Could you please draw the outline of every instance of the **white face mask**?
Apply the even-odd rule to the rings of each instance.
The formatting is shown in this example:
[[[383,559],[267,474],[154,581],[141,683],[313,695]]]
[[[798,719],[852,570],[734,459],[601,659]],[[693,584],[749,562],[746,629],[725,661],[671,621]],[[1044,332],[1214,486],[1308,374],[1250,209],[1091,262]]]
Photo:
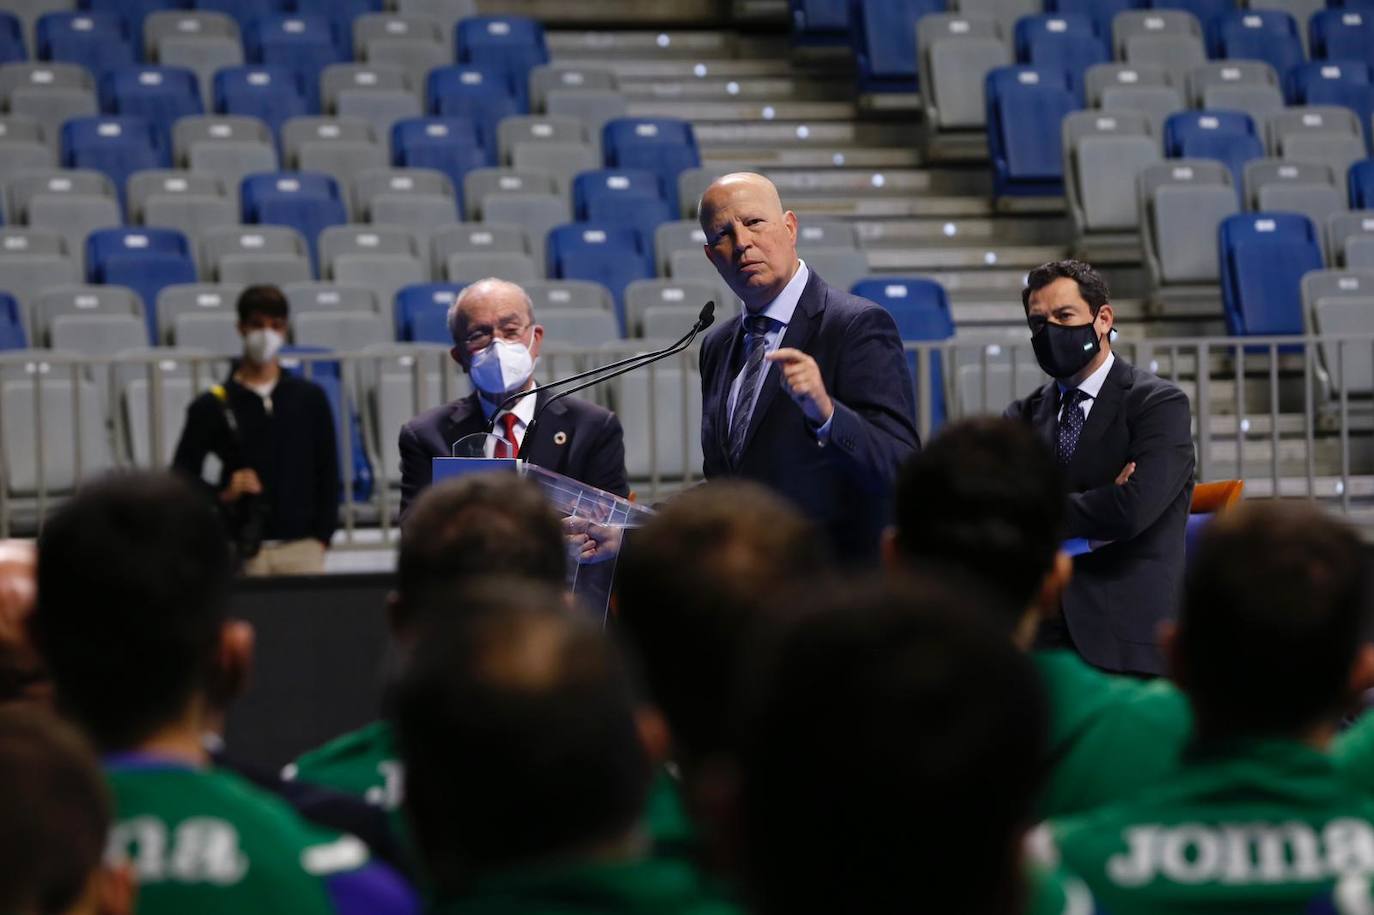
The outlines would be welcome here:
[[[527,345],[518,341],[512,342],[497,338],[485,349],[478,352],[471,357],[469,375],[473,385],[480,391],[492,395],[509,394],[521,389],[533,374],[534,360]]]
[[[265,365],[276,357],[285,343],[285,336],[281,332],[268,328],[260,328],[249,331],[244,337],[244,349],[247,359],[257,365]]]

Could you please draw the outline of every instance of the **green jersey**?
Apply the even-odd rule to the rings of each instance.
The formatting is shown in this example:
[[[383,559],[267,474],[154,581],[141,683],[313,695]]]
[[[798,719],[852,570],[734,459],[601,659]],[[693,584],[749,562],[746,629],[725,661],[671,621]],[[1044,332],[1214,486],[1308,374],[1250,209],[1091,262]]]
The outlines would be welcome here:
[[[1095,902],[1090,891],[1082,881],[1061,871],[1036,867],[1032,869],[1028,878],[1028,893],[1025,915],[1092,915],[1096,910]]]
[[[388,722],[379,721],[339,737],[303,755],[283,771],[283,777],[331,789],[361,798],[388,811],[397,811],[403,798],[403,771],[397,755],[393,730]]]
[[[1366,713],[1335,740],[1330,751],[1337,770],[1353,785],[1374,797],[1374,713]]]
[[[741,911],[712,892],[686,863],[672,859],[653,858],[629,862],[589,864],[517,871],[476,881],[470,893],[436,907],[436,915],[742,915]]]
[[[655,853],[661,856],[689,856],[694,852],[697,841],[696,831],[687,814],[681,798],[681,785],[679,779],[665,767],[660,769],[651,785],[646,805],[645,818],[647,830],[653,842]]]
[[[324,830],[303,820],[283,802],[230,772],[192,767],[148,757],[125,755],[107,759],[107,774],[117,809],[107,848],[112,858],[131,862],[138,886],[137,915],[242,915],[331,915],[346,911],[410,911],[414,900],[391,872],[370,862],[367,847],[358,839]]]
[[[1104,909],[1116,915],[1154,915],[1164,912],[1192,915],[1301,915],[1306,912],[1371,911],[1368,877],[1374,870],[1374,799],[1348,786],[1326,755],[1295,741],[1251,740],[1231,743],[1203,754],[1191,752],[1176,774],[1129,800],[1051,825],[1051,836],[1065,866],[1086,880]]]
[[[1044,651],[1030,655],[1041,674],[1049,702],[1051,769],[1038,812],[1045,819],[1081,812],[1125,798],[1174,771],[1191,732],[1192,713],[1184,695],[1167,681],[1146,682],[1100,672],[1069,651]]]

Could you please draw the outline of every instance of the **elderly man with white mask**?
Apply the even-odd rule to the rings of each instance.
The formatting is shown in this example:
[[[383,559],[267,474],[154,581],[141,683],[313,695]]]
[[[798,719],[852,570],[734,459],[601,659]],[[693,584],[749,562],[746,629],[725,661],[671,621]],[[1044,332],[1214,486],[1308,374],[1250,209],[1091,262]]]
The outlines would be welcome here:
[[[507,443],[506,451],[513,454],[523,446],[525,431],[549,395],[542,394],[521,398],[502,410],[502,403],[512,394],[534,387],[533,370],[543,342],[544,328],[536,323],[531,299],[518,284],[490,277],[466,287],[449,308],[448,324],[454,343],[450,354],[469,376],[475,393],[417,415],[400,431],[402,513],[431,479],[431,458],[450,455],[454,443],[474,433],[488,432]],[[568,396],[553,403],[541,416],[523,456],[534,464],[620,496],[628,494],[622,426],[614,413],[589,402]],[[494,439],[486,446],[489,454],[496,448]]]

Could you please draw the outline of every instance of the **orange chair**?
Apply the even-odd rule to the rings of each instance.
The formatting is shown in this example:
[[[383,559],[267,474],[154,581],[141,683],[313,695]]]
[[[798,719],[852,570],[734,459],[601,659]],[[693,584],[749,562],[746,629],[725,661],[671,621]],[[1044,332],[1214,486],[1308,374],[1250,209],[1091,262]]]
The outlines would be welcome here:
[[[1185,556],[1190,559],[1194,553],[1202,531],[1213,516],[1240,501],[1243,495],[1244,485],[1243,480],[1225,480],[1208,483],[1199,483],[1195,485],[1185,532]]]

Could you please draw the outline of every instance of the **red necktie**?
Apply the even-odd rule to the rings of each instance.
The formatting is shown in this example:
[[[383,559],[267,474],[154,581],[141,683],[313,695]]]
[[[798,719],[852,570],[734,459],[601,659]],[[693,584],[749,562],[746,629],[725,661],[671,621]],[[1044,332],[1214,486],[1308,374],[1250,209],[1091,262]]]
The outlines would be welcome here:
[[[515,428],[519,418],[512,412],[508,412],[502,415],[502,420],[504,427],[505,438],[510,446],[510,452],[508,457],[515,457],[519,451],[519,442],[516,437]]]

